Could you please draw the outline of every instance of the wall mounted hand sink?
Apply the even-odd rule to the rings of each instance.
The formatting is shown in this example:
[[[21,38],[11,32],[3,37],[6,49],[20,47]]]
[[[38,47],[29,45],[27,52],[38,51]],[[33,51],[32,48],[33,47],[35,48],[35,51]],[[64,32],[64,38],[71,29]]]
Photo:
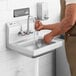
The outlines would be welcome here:
[[[11,46],[10,50],[12,48],[14,50],[18,52],[23,54],[24,55],[30,56],[31,57],[35,57],[45,54],[54,50],[62,46],[62,40],[58,39],[54,40],[48,45],[44,43],[42,39],[40,39],[40,42],[36,42],[32,39],[28,41],[24,41],[13,43],[15,44],[10,44]]]
[[[31,36],[34,34],[32,34],[29,36],[18,36],[18,34],[17,34],[19,30],[19,27],[21,27],[16,24],[18,23],[11,23],[13,24],[8,23],[7,25],[6,23],[6,46],[7,48],[17,52],[26,56],[28,56],[34,58],[45,54],[51,52],[56,49],[62,46],[63,42],[63,40],[61,39],[56,38],[52,40],[52,43],[51,41],[49,45],[45,44],[42,38],[41,37],[38,41],[38,39],[34,40],[35,39]],[[31,37],[29,40],[28,37]]]

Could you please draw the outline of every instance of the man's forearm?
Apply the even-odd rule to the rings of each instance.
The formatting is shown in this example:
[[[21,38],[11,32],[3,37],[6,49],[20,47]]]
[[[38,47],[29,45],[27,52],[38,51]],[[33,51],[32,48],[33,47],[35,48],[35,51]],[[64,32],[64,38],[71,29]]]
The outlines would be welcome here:
[[[43,31],[44,29],[53,30],[56,26],[57,28],[60,27],[62,32],[66,32],[67,31],[73,26],[76,21],[76,4],[72,4],[74,5],[68,5],[66,8],[65,12],[65,16],[62,20],[61,22],[53,24],[51,24],[43,26]]]
[[[62,21],[58,23],[45,25],[43,26],[43,30],[47,29],[48,30],[52,30],[57,27],[60,27],[62,31],[62,32],[66,32],[68,30],[73,26],[73,22],[71,17],[65,17]]]
[[[66,32],[73,27],[72,26],[74,26],[73,21],[69,17],[68,18],[64,18],[59,24],[57,23],[55,27],[56,27],[55,30],[52,30],[51,35],[56,36],[64,33]],[[57,26],[57,27],[56,27]]]
[[[49,30],[53,30],[55,26],[57,26],[61,23],[54,23],[56,24],[51,24],[43,25],[43,29],[41,30],[45,30],[45,29]]]

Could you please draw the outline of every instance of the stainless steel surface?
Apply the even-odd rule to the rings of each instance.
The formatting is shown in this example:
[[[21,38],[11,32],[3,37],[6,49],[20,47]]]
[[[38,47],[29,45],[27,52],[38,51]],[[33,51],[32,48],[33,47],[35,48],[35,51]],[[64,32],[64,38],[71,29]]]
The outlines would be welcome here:
[[[35,21],[35,17],[33,17],[29,15],[28,14],[27,21],[26,26],[27,24],[26,29],[27,27],[26,31],[23,31],[22,25],[20,24],[19,23],[20,27],[20,31],[18,33],[19,36],[23,36],[32,34],[34,32],[30,31],[30,25],[29,21],[30,23],[30,18],[34,23]]]
[[[23,42],[18,42],[15,44],[21,47],[25,48],[29,50],[33,50],[31,51],[36,50],[43,47],[47,46],[46,42],[45,44],[43,40],[44,39],[36,39],[38,40],[34,40]],[[48,45],[54,44],[56,42],[52,42]]]
[[[56,51],[54,50],[53,52],[46,54],[40,57],[39,62],[39,76],[56,76]]]
[[[31,31],[29,30],[30,24],[29,26],[29,21],[31,16],[29,15],[28,14],[27,23],[27,29],[26,33],[27,35],[31,34]]]
[[[29,29],[29,21],[31,16],[30,15],[30,8],[23,8],[19,9],[15,9],[13,12],[14,17],[15,17],[27,16],[27,30],[25,31],[22,30],[22,25],[21,28],[18,34],[19,35],[23,36],[27,34],[28,35],[32,33]]]
[[[47,4],[48,6],[47,2],[38,2],[37,5],[37,19],[42,20],[47,20],[49,18],[48,15],[48,9]]]
[[[15,17],[19,17],[23,16],[30,15],[30,9],[28,8],[23,8],[19,9],[15,9],[13,12],[13,16]]]
[[[25,36],[26,32],[22,30],[22,26],[21,24],[20,31],[18,33],[19,36]]]
[[[28,14],[27,23],[27,29],[26,34],[28,35],[32,33],[29,29],[30,27],[29,22],[31,17],[34,23],[36,19],[37,18],[29,15]]]
[[[19,22],[13,22],[11,23],[6,24],[6,47],[12,50],[13,51],[15,51],[26,56],[32,57],[41,56],[45,54],[53,51],[53,50],[58,48],[62,46],[63,42],[63,40],[61,39],[54,39],[51,41],[53,42],[48,45],[44,43],[43,38],[44,37],[40,38],[42,36],[38,37],[40,36],[37,37],[38,33],[37,31],[35,36],[36,36],[34,39],[34,33],[30,34],[31,35],[26,35],[26,37],[24,36],[18,36],[18,32],[20,31],[20,27],[18,23]],[[25,20],[24,21],[25,23]],[[38,39],[35,39],[36,38]]]

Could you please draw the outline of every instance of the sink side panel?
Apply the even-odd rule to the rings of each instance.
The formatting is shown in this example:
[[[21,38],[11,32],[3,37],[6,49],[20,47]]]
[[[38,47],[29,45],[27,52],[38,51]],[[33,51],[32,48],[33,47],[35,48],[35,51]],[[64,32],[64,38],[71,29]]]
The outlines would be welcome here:
[[[53,51],[53,52],[46,54],[40,57],[39,62],[39,76],[56,76],[56,51]]]

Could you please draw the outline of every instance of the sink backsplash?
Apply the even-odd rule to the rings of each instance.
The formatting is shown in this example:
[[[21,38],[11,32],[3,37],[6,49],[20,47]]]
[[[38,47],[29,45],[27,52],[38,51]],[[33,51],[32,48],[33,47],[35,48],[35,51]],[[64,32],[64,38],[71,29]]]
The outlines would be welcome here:
[[[30,39],[34,39],[34,35],[36,35],[35,31],[36,32],[34,28],[35,26],[35,25],[32,18],[30,18],[29,23],[29,30],[32,32],[34,33],[32,33],[29,35],[19,36],[18,34],[21,28],[22,25],[22,30],[25,31],[27,30],[27,19],[17,20],[6,23],[6,36],[7,42],[12,43],[14,43],[22,40],[26,40],[26,41]],[[38,35],[42,37],[45,37],[43,36],[51,31],[49,30],[43,30],[38,32],[39,34]],[[45,21],[42,21],[43,24],[47,24],[50,23],[50,19],[49,19]]]
[[[6,36],[8,42],[9,39],[9,43],[12,43],[26,39],[24,40],[28,40],[34,37],[34,33],[30,34],[31,35],[19,36],[18,33],[20,30],[20,29],[22,25],[22,30],[25,31],[27,30],[27,26],[26,21],[28,20],[23,20],[19,21],[15,21],[6,23],[6,32],[7,36],[6,34],[7,38]],[[29,23],[30,27],[30,29],[33,33],[35,31],[34,28],[34,24],[30,19],[30,25]]]

